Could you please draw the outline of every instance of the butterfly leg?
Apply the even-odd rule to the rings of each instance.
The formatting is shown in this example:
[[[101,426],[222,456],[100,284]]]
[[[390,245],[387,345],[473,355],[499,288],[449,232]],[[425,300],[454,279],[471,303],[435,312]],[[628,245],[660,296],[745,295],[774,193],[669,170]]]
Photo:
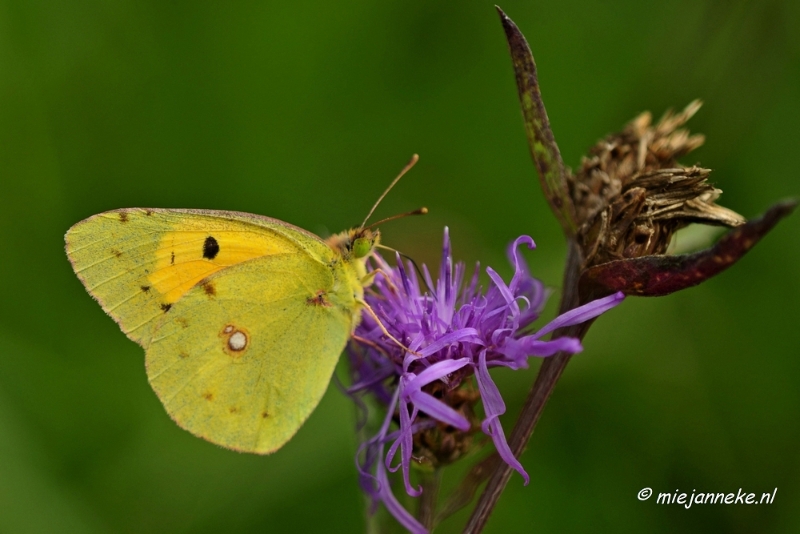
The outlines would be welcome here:
[[[363,287],[367,287],[373,284],[375,278],[377,274],[382,274],[384,279],[394,293],[397,293],[397,288],[391,280],[391,278],[386,272],[379,268],[376,268],[368,273],[361,279],[361,283]]]
[[[390,357],[386,350],[376,343],[372,341],[357,335],[353,334],[350,339],[361,344],[369,346],[373,348],[377,351],[381,353],[388,358]]]
[[[377,315],[371,307],[364,301],[360,299],[356,299],[358,303],[365,308],[365,309],[372,317],[376,322],[383,333],[385,335],[392,341],[404,350],[416,356],[422,356],[418,352],[414,351],[407,347],[390,334]]]

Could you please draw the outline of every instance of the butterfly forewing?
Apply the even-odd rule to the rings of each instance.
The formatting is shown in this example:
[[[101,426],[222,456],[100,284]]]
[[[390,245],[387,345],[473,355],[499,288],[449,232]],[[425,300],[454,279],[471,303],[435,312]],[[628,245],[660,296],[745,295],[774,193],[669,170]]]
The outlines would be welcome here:
[[[200,281],[218,271],[254,258],[304,250],[320,257],[334,254],[317,237],[300,229],[273,219],[235,212],[221,212],[194,210],[170,210],[133,208],[102,213],[77,223],[66,234],[67,253],[75,271],[88,290],[99,302],[105,311],[117,321],[128,337],[146,347],[155,328],[164,314],[190,289]]]

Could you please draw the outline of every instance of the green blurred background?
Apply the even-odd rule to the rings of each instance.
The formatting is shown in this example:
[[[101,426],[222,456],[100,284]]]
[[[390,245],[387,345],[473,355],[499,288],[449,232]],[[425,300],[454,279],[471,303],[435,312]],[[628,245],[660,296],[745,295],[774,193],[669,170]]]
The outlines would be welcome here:
[[[457,258],[493,266],[509,277],[504,246],[520,233],[532,234],[540,248],[528,255],[534,272],[558,291],[565,249],[559,230],[543,199],[530,162],[506,45],[491,1],[207,2],[0,0],[0,307],[0,533],[357,532],[363,530],[363,508],[353,465],[355,416],[350,402],[333,386],[301,432],[283,449],[270,457],[239,455],[194,438],[171,422],[145,380],[142,350],[124,336],[82,288],[63,253],[63,234],[73,223],[103,210],[133,206],[226,209],[267,214],[322,234],[355,225],[412,153],[420,153],[420,163],[380,206],[379,217],[428,205],[431,215],[385,225],[384,241],[429,264],[437,264],[443,225],[450,225]],[[631,299],[596,323],[586,340],[586,351],[571,362],[522,460],[533,480],[527,488],[515,474],[489,523],[487,532],[800,532],[800,381],[798,216],[782,224],[735,267],[704,285],[661,299]],[[658,115],[700,97],[707,103],[689,126],[708,135],[707,144],[684,161],[712,167],[724,204],[751,218],[775,200],[799,193],[797,163],[800,121],[800,1],[535,1],[508,0],[502,6],[527,35],[538,63],[543,94],[564,159],[574,167],[588,147],[644,109]],[[643,487],[661,491],[777,491],[775,504],[667,506],[636,500]],[[509,427],[535,374],[537,362],[529,371],[495,373],[509,406]],[[464,512],[441,526],[441,532],[458,532],[466,517]]]

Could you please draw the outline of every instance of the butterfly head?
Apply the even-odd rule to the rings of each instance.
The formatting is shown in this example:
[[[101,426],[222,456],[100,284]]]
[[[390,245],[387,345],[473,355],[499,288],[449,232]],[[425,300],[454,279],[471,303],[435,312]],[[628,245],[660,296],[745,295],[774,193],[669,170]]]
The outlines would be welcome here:
[[[385,196],[399,180],[418,160],[418,156],[414,154],[409,162],[378,199],[372,207],[361,225],[348,231],[330,237],[327,241],[328,245],[340,254],[345,261],[355,261],[365,273],[366,260],[380,244],[380,232],[374,227],[385,222],[410,215],[415,215],[427,213],[427,208],[423,208],[384,219],[366,226],[367,221]]]
[[[352,232],[353,234],[350,241],[350,247],[352,256],[356,258],[364,258],[370,255],[373,251],[375,247],[379,242],[380,238],[380,232],[377,230],[363,229],[359,229]]]
[[[352,260],[354,259],[363,260],[371,255],[380,240],[380,231],[368,228],[355,228],[348,231],[337,234],[328,239],[328,243],[333,249],[338,251],[345,260]]]

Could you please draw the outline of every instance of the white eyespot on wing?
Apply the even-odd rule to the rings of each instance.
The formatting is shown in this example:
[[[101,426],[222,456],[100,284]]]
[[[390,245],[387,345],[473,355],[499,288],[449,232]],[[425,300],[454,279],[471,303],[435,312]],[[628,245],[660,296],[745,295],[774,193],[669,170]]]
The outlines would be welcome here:
[[[222,348],[225,353],[237,360],[243,356],[250,343],[250,334],[246,329],[240,326],[232,324],[227,324],[221,331],[219,335],[222,339]]]
[[[234,351],[242,351],[247,346],[248,340],[246,335],[241,331],[237,331],[232,334],[228,340],[228,344],[230,349]]]

